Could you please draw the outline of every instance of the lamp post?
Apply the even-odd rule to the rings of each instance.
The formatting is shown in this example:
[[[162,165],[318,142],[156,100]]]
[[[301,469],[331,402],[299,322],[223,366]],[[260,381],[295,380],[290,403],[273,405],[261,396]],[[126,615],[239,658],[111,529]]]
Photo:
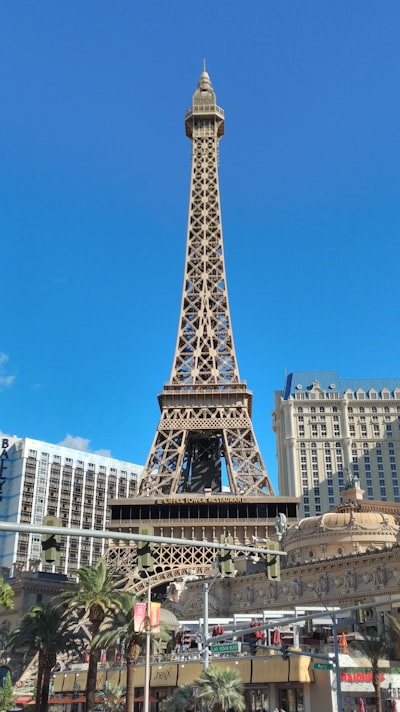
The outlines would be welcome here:
[[[149,701],[150,679],[150,674],[151,670],[150,665],[150,636],[151,632],[150,619],[151,597],[151,586],[149,583],[148,590],[147,604],[146,627],[146,635],[145,658],[145,669],[144,692],[144,699],[143,712],[149,712]]]
[[[337,619],[336,612],[329,609],[323,600],[319,591],[309,582],[305,587],[314,592],[324,607],[332,622],[332,629],[334,645],[334,657],[336,684],[337,712],[342,712],[343,708],[342,700],[341,683],[339,659],[339,650],[337,630]],[[298,582],[301,586],[301,582]]]
[[[203,585],[203,634],[204,638],[203,657],[203,669],[207,671],[209,664],[209,647],[207,642],[208,636],[208,609],[209,601],[208,597],[209,593],[209,583],[206,581]]]
[[[210,583],[207,581],[203,583],[203,634],[204,638],[203,649],[203,669],[207,671],[209,664],[209,647],[207,643],[208,637],[208,632],[209,620],[208,616],[209,602],[209,591],[217,579],[221,577],[219,571],[213,579],[212,579]]]
[[[338,712],[342,712],[343,708],[342,703],[341,682],[339,660],[339,649],[338,645],[337,624],[337,620],[336,613],[334,612],[330,614],[332,625],[334,641],[334,657],[335,661],[336,683],[337,702]]]

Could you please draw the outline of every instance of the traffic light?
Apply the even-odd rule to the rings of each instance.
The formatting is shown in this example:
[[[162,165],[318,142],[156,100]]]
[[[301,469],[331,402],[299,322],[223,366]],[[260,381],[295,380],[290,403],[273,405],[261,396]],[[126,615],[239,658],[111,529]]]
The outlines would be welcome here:
[[[219,552],[219,569],[222,576],[231,577],[235,576],[236,572],[234,564],[232,557],[232,550],[228,550],[221,549]],[[221,535],[220,540],[222,545],[225,543],[233,545],[233,537],[229,535]]]
[[[154,568],[154,561],[152,552],[153,546],[152,542],[146,541],[138,541],[137,546],[137,564],[140,575],[153,572]],[[154,536],[154,527],[149,525],[147,526],[139,527],[139,535],[141,534],[147,536]]]
[[[42,535],[42,556],[41,556],[43,563],[49,563],[59,565],[60,559],[61,539],[61,535],[50,532]],[[48,516],[43,517],[43,525],[50,527],[61,527],[62,523],[61,519],[57,517],[48,515]]]
[[[192,646],[192,640],[191,631],[188,629],[184,629],[183,634],[183,650],[189,650]]]
[[[257,642],[258,642],[254,634],[251,634],[249,637],[249,644],[250,654],[251,656],[255,656],[257,651]]]
[[[308,618],[305,622],[304,629],[305,627],[305,632],[307,635],[311,635],[313,632],[313,620],[312,618]]]
[[[218,624],[214,626],[212,632],[212,637],[214,637],[225,634],[224,633],[224,627],[221,625]]]
[[[282,660],[287,661],[289,658],[289,648],[288,644],[282,642],[281,651]]]
[[[365,609],[359,608],[358,610],[357,608],[356,615],[357,623],[360,624],[364,624],[365,622]],[[360,605],[360,603],[357,604]]]
[[[265,635],[265,631],[261,627],[261,623],[257,621],[253,621],[250,623],[250,627],[255,629],[253,633],[251,633],[249,637],[250,649],[252,655],[256,654],[257,645],[264,645],[266,640]]]
[[[280,557],[278,554],[274,554],[266,553],[266,575],[268,580],[280,580]],[[268,540],[267,543],[267,549],[269,549],[278,552],[279,550],[279,543],[274,541]]]

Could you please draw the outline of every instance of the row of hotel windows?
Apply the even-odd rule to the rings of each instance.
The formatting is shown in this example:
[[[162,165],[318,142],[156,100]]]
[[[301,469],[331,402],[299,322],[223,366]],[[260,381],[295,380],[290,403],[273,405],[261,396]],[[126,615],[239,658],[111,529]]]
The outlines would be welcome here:
[[[367,399],[372,400],[390,400],[392,396],[388,389],[382,389],[380,396],[376,390],[372,389],[366,394],[362,389],[357,390],[355,393],[348,388],[341,397],[344,398],[350,398],[356,400],[363,400]],[[317,390],[319,391],[311,391],[303,393],[295,392],[295,400],[323,400],[325,399],[334,400],[339,400],[339,393],[335,392],[325,392]],[[393,399],[400,400],[400,389],[396,388],[393,392]]]
[[[138,476],[134,473],[129,473],[125,470],[118,471],[114,468],[110,468],[108,476],[107,472],[97,475],[92,471],[87,470],[86,473],[80,466],[73,470],[69,465],[65,465],[62,469],[57,463],[51,463],[43,469],[43,475],[50,475],[49,485],[53,496],[57,496],[55,491],[62,487],[61,494],[70,495],[72,487],[74,495],[80,497],[83,490],[89,494],[94,492],[98,493],[106,490],[109,498],[115,497],[117,492],[123,496],[133,496],[136,492],[137,482]],[[26,462],[25,473],[25,484],[30,480],[35,479],[36,470],[38,465],[36,461],[31,455]],[[41,471],[42,467],[40,462],[39,469]],[[50,473],[48,471],[50,467]]]
[[[86,477],[94,476],[96,470],[101,473],[107,474],[109,472],[116,475],[119,473],[122,475],[128,475],[128,470],[119,470],[113,467],[108,468],[104,465],[97,465],[94,463],[86,463],[81,460],[74,460],[68,457],[63,459],[65,464],[71,471],[74,466],[78,470],[84,470],[86,465]],[[29,457],[35,460],[39,458],[43,460],[49,460],[49,453],[43,452],[38,452],[30,448],[28,452]],[[62,463],[62,458],[58,455],[53,455],[51,464],[61,467]],[[136,477],[136,473],[130,472],[131,476]]]
[[[384,460],[381,445],[378,443],[375,450],[377,462],[377,472],[379,484],[380,495],[381,501],[387,501],[386,481],[385,477]],[[395,454],[393,443],[389,443],[389,458],[390,474],[392,482],[393,495],[394,501],[400,502],[400,493]],[[373,499],[373,483],[371,471],[370,456],[370,451],[367,443],[364,442],[362,458],[365,474],[367,486],[367,495],[368,499]],[[353,474],[359,477],[360,464],[357,449],[354,445],[352,448],[352,462]],[[388,467],[386,471],[388,476]]]
[[[328,435],[327,425],[323,422],[319,423],[312,423],[310,425],[310,433],[311,437],[315,437],[326,438]],[[384,431],[387,437],[393,437],[393,423],[380,424],[378,423],[372,423],[372,437],[381,437],[381,425],[384,425]],[[359,429],[360,437],[368,437],[368,432],[367,423],[359,422]],[[339,423],[333,422],[332,434],[333,438],[340,437],[341,432]],[[298,422],[298,437],[305,437],[305,426],[302,422]],[[349,435],[352,437],[356,437],[356,427],[354,423],[349,423]],[[400,432],[400,416],[397,428]]]
[[[83,546],[79,552],[78,549],[71,546],[68,550],[68,556],[66,559],[66,551],[60,551],[60,563],[55,569],[57,573],[64,573],[66,566],[70,569],[70,568],[78,565],[95,564],[102,555],[103,551],[102,550],[101,545],[94,545],[91,552],[88,548],[84,549]],[[17,563],[26,563],[26,558],[28,550],[28,545],[25,541],[18,544],[18,549],[16,557]],[[44,570],[51,571],[53,568],[53,564],[44,564],[43,566]]]
[[[329,443],[325,443],[324,450],[324,469],[327,486],[329,506],[334,506],[335,502],[332,463],[332,454],[336,460],[336,475],[339,492],[344,488],[343,456],[340,443],[336,443],[333,454]],[[300,443],[300,464],[302,480],[303,502],[305,517],[310,513],[309,486],[308,474],[309,469],[305,443]],[[318,457],[316,443],[311,443],[311,460],[312,486],[314,497],[315,510],[317,514],[321,513],[320,492],[320,483]],[[387,501],[387,495],[384,466],[384,459],[381,444],[377,443],[375,450],[380,496],[381,501]],[[396,463],[394,444],[390,441],[388,445],[389,463],[392,483],[393,497],[394,501],[400,502],[400,491]],[[366,481],[367,499],[374,499],[373,484],[370,457],[370,448],[368,443],[363,443],[362,457]],[[352,445],[352,475],[359,477],[360,473],[360,467],[357,446]]]
[[[347,409],[348,413],[358,412],[362,413],[369,412],[376,413],[380,412],[389,413],[391,412],[396,413],[400,413],[400,406],[395,406],[391,408],[388,406],[384,406],[379,408],[375,406],[369,407],[360,406],[354,408],[350,405]],[[297,413],[302,413],[306,412],[315,413],[324,413],[328,412],[337,413],[341,410],[336,406],[332,406],[332,408],[321,406],[317,407],[313,406],[305,409],[301,406],[297,408]]]
[[[324,466],[328,490],[328,496],[329,506],[335,505],[332,466],[332,454],[336,462],[336,472],[339,491],[343,490],[344,486],[344,479],[343,456],[341,443],[337,442],[332,450],[330,444],[326,443],[324,448],[325,460]],[[314,499],[315,511],[317,515],[321,513],[319,466],[318,463],[318,452],[316,443],[311,443],[311,454],[312,484]],[[303,500],[303,507],[305,516],[310,515],[310,506],[308,476],[308,469],[305,443],[300,443],[300,455],[302,480]]]

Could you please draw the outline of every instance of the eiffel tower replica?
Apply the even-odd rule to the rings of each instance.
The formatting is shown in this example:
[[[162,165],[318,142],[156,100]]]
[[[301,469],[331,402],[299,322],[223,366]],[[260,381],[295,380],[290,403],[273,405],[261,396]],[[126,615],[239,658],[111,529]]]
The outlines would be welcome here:
[[[224,133],[224,112],[217,104],[210,78],[204,67],[190,107],[185,114],[186,134],[192,142],[192,164],[184,282],[175,354],[170,379],[158,397],[161,416],[140,482],[138,494],[130,500],[110,500],[112,530],[138,532],[139,525],[153,526],[155,535],[221,542],[221,535],[231,535],[236,544],[252,544],[252,537],[266,538],[271,534],[278,514],[283,513],[289,521],[297,518],[297,499],[275,497],[252,427],[252,394],[240,377],[235,353],[225,273],[218,171],[219,142]],[[209,576],[213,570],[216,552],[210,549],[160,544],[153,547],[155,566],[152,583],[171,580],[188,575]],[[125,573],[131,585],[139,590],[136,546],[112,543],[108,553],[109,563]]]

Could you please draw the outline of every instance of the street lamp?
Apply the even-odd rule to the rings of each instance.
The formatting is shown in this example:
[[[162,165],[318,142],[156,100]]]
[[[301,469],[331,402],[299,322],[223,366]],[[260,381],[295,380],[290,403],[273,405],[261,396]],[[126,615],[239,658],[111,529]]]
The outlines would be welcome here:
[[[212,579],[210,583],[207,581],[203,583],[203,634],[204,638],[203,649],[203,669],[207,670],[209,666],[209,647],[207,643],[208,637],[208,629],[209,621],[208,617],[209,601],[209,591],[217,579],[221,577],[219,571],[213,579]]]
[[[336,679],[336,688],[337,712],[342,712],[343,708],[342,700],[341,683],[339,659],[339,649],[337,629],[337,619],[336,612],[328,608],[319,591],[310,582],[304,586],[314,592],[324,607],[332,622],[332,629],[334,645],[334,659]],[[295,582],[301,585],[300,581]]]
[[[149,583],[148,588],[147,606],[146,625],[146,635],[145,658],[145,669],[144,692],[144,699],[143,712],[149,712],[149,701],[150,679],[151,668],[150,667],[150,639],[151,629],[150,620],[151,598],[151,586]]]

